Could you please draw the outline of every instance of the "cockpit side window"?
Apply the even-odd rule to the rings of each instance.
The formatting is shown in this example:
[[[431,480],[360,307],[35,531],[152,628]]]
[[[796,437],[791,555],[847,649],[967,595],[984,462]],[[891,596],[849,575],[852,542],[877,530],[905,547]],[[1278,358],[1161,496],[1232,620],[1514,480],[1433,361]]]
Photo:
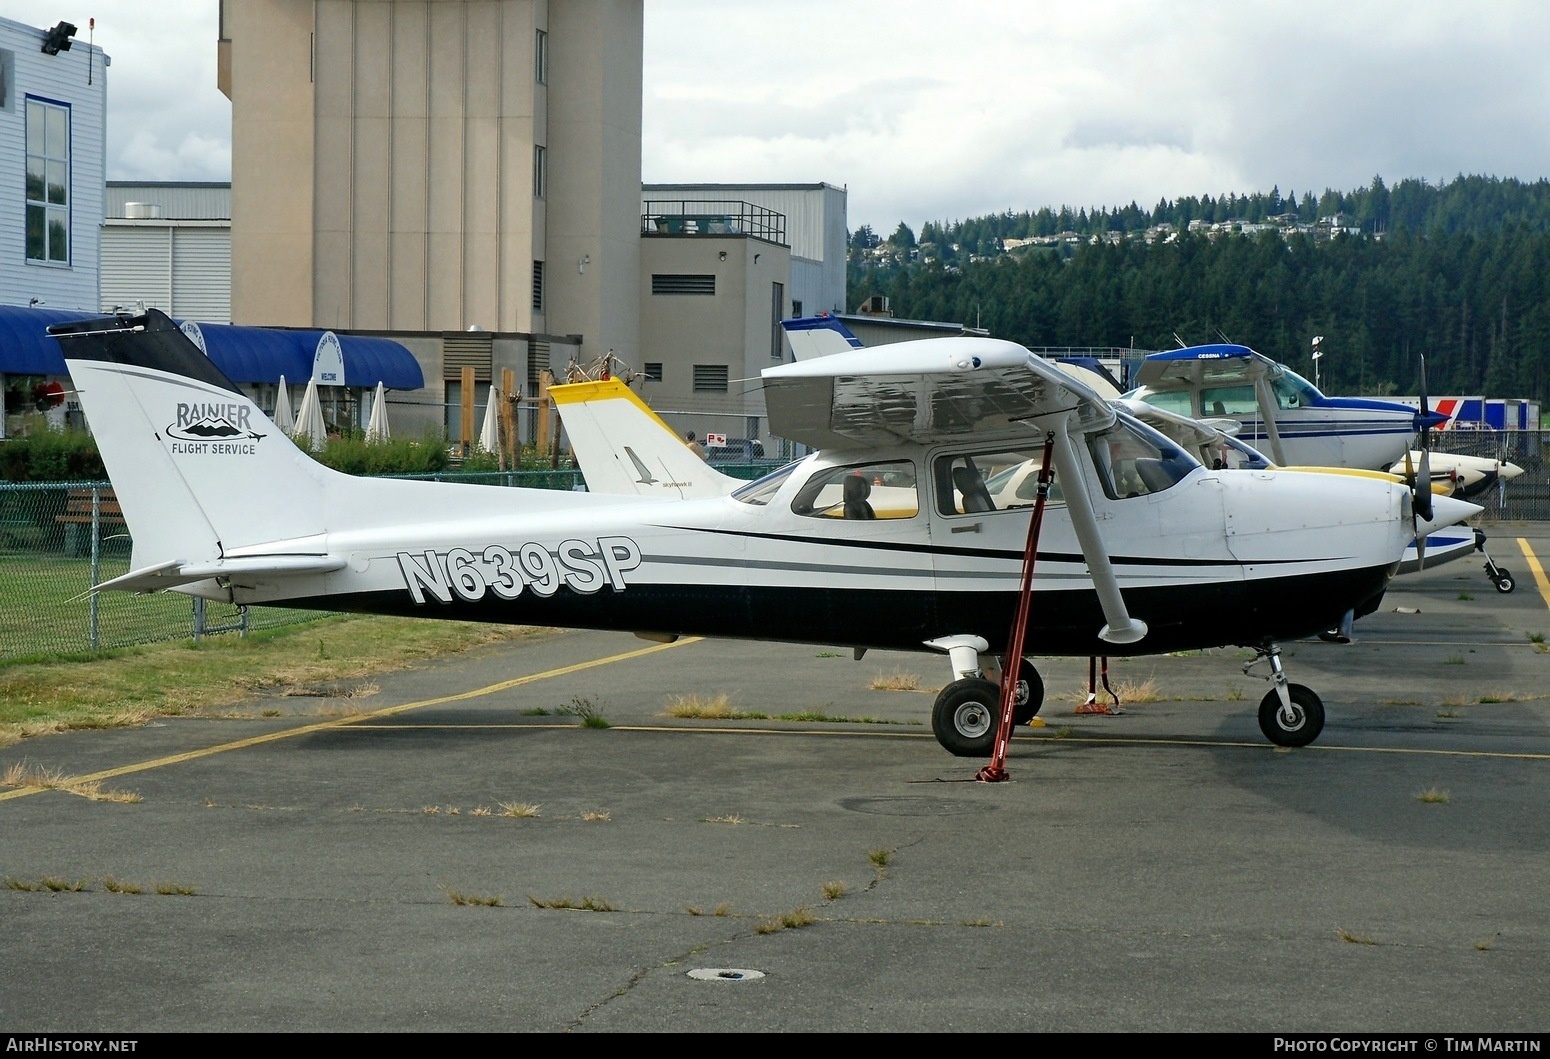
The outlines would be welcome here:
[[[1039,473],[1043,463],[1043,446],[1039,445],[1015,450],[993,451],[941,456],[936,459],[934,469],[937,510],[947,516],[999,511],[1032,506],[1036,500]],[[1049,498],[1050,503],[1063,503],[1058,482],[1053,482]]]
[[[809,517],[850,520],[903,519],[914,517],[920,510],[914,465],[909,461],[885,461],[820,469],[801,487],[792,503],[793,513]]]

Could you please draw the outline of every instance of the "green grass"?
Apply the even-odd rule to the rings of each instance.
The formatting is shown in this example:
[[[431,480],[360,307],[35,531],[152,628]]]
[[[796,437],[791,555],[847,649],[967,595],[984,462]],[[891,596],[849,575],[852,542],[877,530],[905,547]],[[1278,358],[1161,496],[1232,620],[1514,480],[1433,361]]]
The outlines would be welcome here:
[[[74,655],[0,665],[0,746],[33,735],[68,729],[97,728],[139,723],[157,715],[178,715],[210,707],[228,707],[259,696],[280,696],[300,691],[345,696],[363,678],[412,666],[420,661],[490,643],[539,634],[535,629],[420,619],[375,617],[332,617],[304,625],[234,636],[146,645],[84,656]]]
[[[0,555],[0,665],[65,656],[88,656],[92,649],[90,599],[85,597],[92,583],[90,559],[29,555]],[[191,637],[193,628],[192,598],[172,592],[141,595],[111,592],[97,596],[97,643],[104,648],[117,648]],[[249,622],[269,628],[320,618],[317,612],[275,608],[253,608]],[[128,572],[128,560],[110,547],[108,556],[99,564],[99,579],[104,580]],[[237,621],[237,608],[210,603],[206,611],[209,625],[223,625]]]

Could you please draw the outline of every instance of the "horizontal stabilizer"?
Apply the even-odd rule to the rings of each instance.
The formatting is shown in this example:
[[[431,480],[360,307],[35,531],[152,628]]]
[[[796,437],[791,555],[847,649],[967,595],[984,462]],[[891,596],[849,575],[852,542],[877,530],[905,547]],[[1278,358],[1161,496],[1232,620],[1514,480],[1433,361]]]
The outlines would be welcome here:
[[[240,576],[280,577],[328,573],[342,569],[345,565],[345,559],[327,556],[273,555],[248,557],[193,563],[174,560],[135,570],[96,585],[93,591],[118,590],[145,593],[160,591],[213,578]]]

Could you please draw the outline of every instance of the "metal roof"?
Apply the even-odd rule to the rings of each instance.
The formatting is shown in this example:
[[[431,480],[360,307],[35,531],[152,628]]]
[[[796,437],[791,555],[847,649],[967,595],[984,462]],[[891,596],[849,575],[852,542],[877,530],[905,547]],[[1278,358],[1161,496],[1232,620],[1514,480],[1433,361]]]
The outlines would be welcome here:
[[[126,205],[131,202],[153,204],[161,208],[159,220],[231,220],[231,184],[227,182],[144,182],[108,181],[105,186],[104,215],[106,219],[122,219],[126,217]]]
[[[302,382],[312,377],[315,352],[325,332],[316,330],[287,330],[202,323],[197,327],[204,339],[209,358],[235,383],[277,383],[282,374],[290,382]],[[58,342],[45,331],[50,324],[102,317],[103,313],[0,306],[0,374],[66,376],[67,370]],[[390,390],[412,390],[424,387],[423,371],[409,349],[388,338],[337,334],[345,367],[345,386],[370,389],[380,382]]]

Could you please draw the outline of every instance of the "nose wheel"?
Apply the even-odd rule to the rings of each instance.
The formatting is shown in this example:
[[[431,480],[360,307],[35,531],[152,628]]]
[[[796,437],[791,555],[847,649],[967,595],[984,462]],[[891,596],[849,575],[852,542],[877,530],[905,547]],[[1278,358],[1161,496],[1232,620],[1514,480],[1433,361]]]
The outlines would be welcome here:
[[[1284,674],[1278,644],[1268,643],[1256,647],[1256,658],[1243,667],[1245,673],[1262,659],[1269,662],[1273,687],[1261,701],[1258,713],[1259,727],[1270,742],[1282,747],[1301,747],[1311,744],[1321,733],[1325,719],[1324,707],[1318,695],[1306,686],[1289,682]]]
[[[1325,718],[1323,704],[1315,692],[1303,685],[1290,683],[1285,686],[1289,702],[1283,705],[1279,691],[1274,689],[1266,694],[1260,704],[1258,718],[1261,729],[1266,738],[1278,746],[1299,747],[1312,743],[1321,732]]]
[[[1485,570],[1487,577],[1491,580],[1497,591],[1504,594],[1511,593],[1515,587],[1515,581],[1512,574],[1506,569],[1497,565],[1492,559],[1485,548],[1486,536],[1478,527],[1475,531],[1475,547],[1485,558]]]

